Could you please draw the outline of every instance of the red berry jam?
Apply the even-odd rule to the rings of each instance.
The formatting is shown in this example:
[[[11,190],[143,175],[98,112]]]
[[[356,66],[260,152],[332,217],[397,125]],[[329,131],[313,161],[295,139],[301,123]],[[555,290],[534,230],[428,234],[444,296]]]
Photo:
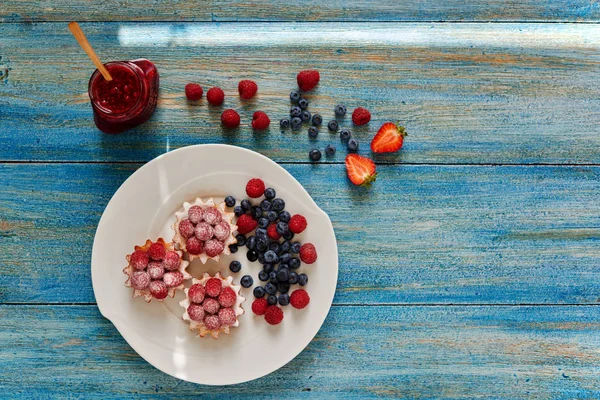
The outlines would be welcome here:
[[[88,90],[94,113],[94,120],[98,128],[105,133],[119,133],[136,126],[148,120],[156,108],[159,85],[159,77],[156,67],[150,61],[143,59],[138,60],[113,62],[105,64],[113,79],[107,82],[97,69],[90,79]]]

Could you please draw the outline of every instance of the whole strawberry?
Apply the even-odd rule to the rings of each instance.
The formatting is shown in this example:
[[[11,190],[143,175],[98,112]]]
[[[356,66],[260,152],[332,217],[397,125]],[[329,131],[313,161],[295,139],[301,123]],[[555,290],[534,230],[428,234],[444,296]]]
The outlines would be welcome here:
[[[371,116],[370,112],[366,109],[361,107],[358,107],[353,111],[352,118],[354,125],[359,126],[367,124],[370,120]]]
[[[305,70],[297,73],[297,82],[300,89],[305,92],[311,91],[315,87],[316,87],[319,82],[320,78],[320,73],[316,70]]]
[[[261,111],[256,111],[253,115],[252,127],[257,130],[263,130],[268,128],[270,123],[270,120],[268,116],[265,112]]]
[[[375,153],[385,153],[398,151],[402,147],[404,138],[407,134],[403,126],[397,126],[390,122],[386,122],[381,126],[371,143],[371,150]]]
[[[255,96],[257,92],[258,88],[257,84],[254,81],[250,80],[243,80],[239,82],[238,86],[238,90],[241,98],[246,100],[251,98]]]
[[[347,156],[345,162],[348,177],[352,182],[353,184],[363,186],[370,186],[370,184],[376,180],[376,167],[373,161],[365,157],[352,153]]]

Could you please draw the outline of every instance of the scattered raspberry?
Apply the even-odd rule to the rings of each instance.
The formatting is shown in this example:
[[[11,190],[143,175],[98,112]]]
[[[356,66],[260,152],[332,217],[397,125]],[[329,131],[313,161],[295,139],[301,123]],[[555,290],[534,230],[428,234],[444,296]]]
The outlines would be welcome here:
[[[205,222],[211,225],[214,225],[220,222],[222,218],[221,213],[215,208],[212,208],[212,207],[205,210],[204,219]]]
[[[148,266],[147,271],[149,275],[152,280],[161,279],[163,279],[162,278],[164,274],[164,268],[160,262],[150,262]]]
[[[201,86],[199,84],[193,83],[188,83],[185,87],[185,92],[187,99],[191,101],[195,101],[200,100],[203,94],[203,90]]]
[[[254,178],[254,179],[249,180],[246,186],[246,192],[248,196],[252,198],[256,198],[261,197],[264,193],[265,189],[265,185],[263,181],[262,180],[258,178]]]
[[[370,120],[371,116],[370,112],[366,109],[361,107],[357,107],[353,112],[352,116],[352,120],[355,125],[359,126],[367,124]]]
[[[293,292],[292,293],[290,297],[290,303],[294,308],[298,309],[302,309],[306,307],[309,303],[310,302],[310,298],[306,290],[302,289],[298,289]]]
[[[130,263],[133,267],[134,269],[138,270],[142,270],[146,268],[148,264],[149,260],[149,257],[147,253],[142,250],[136,250],[131,255],[130,259]]]
[[[238,113],[234,110],[232,109],[225,109],[221,115],[221,120],[222,124],[225,128],[232,129],[237,128],[240,124],[240,117]]]
[[[187,219],[183,220],[179,223],[179,231],[180,235],[186,239],[190,237],[194,234],[194,225]]]
[[[149,283],[149,290],[153,297],[160,300],[166,298],[168,294],[168,289],[165,283],[161,280],[155,280]]]
[[[257,92],[258,88],[257,84],[253,81],[249,80],[243,80],[239,82],[238,86],[238,90],[241,98],[246,100],[251,98],[254,97]]]
[[[178,269],[180,265],[180,259],[179,254],[173,251],[168,251],[170,252],[167,252],[163,261],[163,266],[166,270],[173,271]]]
[[[192,320],[201,322],[205,318],[205,314],[206,314],[202,305],[198,304],[193,304],[193,303],[188,307],[187,311],[189,316]]]
[[[267,299],[263,298],[258,298],[253,302],[252,307],[252,311],[257,315],[264,315],[267,309],[268,305]]]
[[[214,235],[218,240],[222,241],[226,240],[229,236],[230,232],[230,227],[228,223],[224,221],[222,221],[214,226]]]
[[[147,272],[141,271],[137,271],[132,274],[131,279],[131,284],[134,289],[137,289],[142,290],[146,288],[147,288],[150,283],[151,279],[149,274]]]
[[[204,324],[207,329],[212,330],[217,330],[221,325],[221,323],[218,316],[216,315],[207,315],[204,319]]]
[[[268,116],[265,112],[261,111],[256,111],[253,115],[252,128],[258,130],[263,130],[268,128],[270,123],[270,120]]]
[[[160,243],[154,243],[149,247],[148,251],[148,255],[149,255],[151,259],[159,261],[163,259],[166,255],[166,251],[164,245]]]
[[[225,325],[229,326],[235,324],[236,320],[236,316],[235,311],[231,308],[221,308],[218,313],[219,320],[221,321],[222,325]]]
[[[231,287],[225,287],[222,291],[218,298],[219,304],[223,307],[232,307],[235,303],[237,299],[237,295]]]
[[[205,290],[207,295],[211,297],[217,297],[221,293],[222,287],[222,283],[220,279],[216,278],[211,278],[206,282],[205,286]]]
[[[204,210],[199,206],[193,205],[195,206],[191,206],[188,212],[189,221],[193,223],[193,224],[197,224],[203,220],[204,216]]]
[[[267,234],[269,237],[270,238],[274,240],[279,240],[280,236],[280,235],[277,231],[276,226],[277,225],[273,223],[269,225],[267,229]]]
[[[203,303],[203,307],[206,312],[210,314],[215,314],[219,311],[220,307],[219,303],[216,299],[212,298],[206,298]]]
[[[206,241],[212,238],[214,234],[214,231],[212,226],[205,222],[201,222],[196,225],[194,232],[195,237],[199,240],[202,241]]]
[[[204,250],[205,252],[208,257],[215,257],[223,253],[224,249],[224,244],[218,240],[216,239],[212,239],[205,242],[204,246]]]
[[[304,231],[305,230],[307,226],[307,222],[305,217],[301,215],[297,214],[291,217],[289,224],[289,228],[293,233],[298,234]]]
[[[300,89],[305,92],[311,91],[318,83],[320,79],[320,73],[316,70],[305,70],[297,73],[297,82]]]
[[[168,272],[164,274],[163,279],[163,280],[168,287],[173,287],[178,286],[183,283],[184,278],[183,274],[179,271],[174,271],[176,272]]]
[[[265,314],[265,319],[268,323],[272,325],[276,325],[280,323],[283,319],[283,312],[281,308],[275,305],[274,305],[267,307]]]
[[[300,258],[303,262],[307,264],[311,264],[315,262],[317,259],[317,254],[316,249],[314,245],[310,243],[306,243],[301,246],[299,253],[300,254]]]
[[[205,291],[204,287],[200,284],[194,284],[189,288],[188,292],[188,296],[190,300],[194,303],[202,303],[205,297]]]
[[[218,106],[222,105],[222,104],[224,100],[224,94],[223,90],[218,87],[214,87],[210,89],[209,89],[206,95],[208,101],[211,105]]]
[[[186,248],[188,252],[189,253],[193,255],[197,255],[201,254],[203,250],[203,246],[202,242],[195,237],[190,237],[186,242]]]
[[[247,234],[253,231],[258,226],[257,221],[254,220],[251,216],[247,214],[242,214],[238,219],[236,223],[238,228],[238,233],[242,234],[243,235]]]

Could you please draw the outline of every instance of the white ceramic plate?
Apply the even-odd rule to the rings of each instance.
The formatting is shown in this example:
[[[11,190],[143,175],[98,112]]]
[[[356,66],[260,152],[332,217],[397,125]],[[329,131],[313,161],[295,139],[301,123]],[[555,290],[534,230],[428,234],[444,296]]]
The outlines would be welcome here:
[[[338,273],[337,245],[332,225],[327,215],[316,204],[300,184],[284,169],[266,157],[247,149],[223,145],[199,145],[182,148],[162,155],[146,164],[129,177],[116,192],[107,206],[98,225],[92,252],[92,276],[94,293],[101,313],[114,324],[123,337],[136,352],[151,364],[162,371],[183,380],[210,385],[235,384],[259,378],[280,368],[297,356],[315,336],[326,318],[334,296]],[[240,317],[240,326],[215,340],[210,337],[198,338],[181,318],[183,310],[178,303],[184,298],[181,292],[161,303],[155,300],[148,304],[141,298],[132,299],[132,290],[123,286],[126,278],[122,271],[126,264],[125,256],[133,251],[134,246],[162,237],[169,242],[173,236],[174,213],[181,208],[184,201],[193,201],[196,197],[221,199],[230,194],[240,200],[245,198],[245,183],[253,177],[260,177],[286,201],[286,211],[303,214],[308,219],[308,228],[293,240],[314,243],[320,256],[315,264],[301,266],[300,272],[306,272],[310,278],[306,288],[312,301],[303,311],[284,306],[284,321],[275,327],[251,312],[252,288],[243,289],[245,314]],[[187,270],[198,278],[205,270],[212,274],[219,271],[226,276],[233,275],[236,284],[244,274],[250,274],[259,285],[257,276],[262,266],[257,262],[251,263],[245,257],[246,249],[242,248],[235,254],[223,257],[219,263],[210,261],[203,266],[197,259]],[[235,258],[243,264],[241,273],[232,274],[227,266]]]

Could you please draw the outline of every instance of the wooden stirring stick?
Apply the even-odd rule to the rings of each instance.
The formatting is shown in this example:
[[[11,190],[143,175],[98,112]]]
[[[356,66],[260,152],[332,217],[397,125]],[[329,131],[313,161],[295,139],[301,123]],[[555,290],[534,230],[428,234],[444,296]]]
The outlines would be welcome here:
[[[102,63],[94,51],[77,22],[70,22],[68,25],[69,29],[81,47],[87,54],[100,72],[103,76],[105,80],[110,81],[112,80],[110,73]]]

